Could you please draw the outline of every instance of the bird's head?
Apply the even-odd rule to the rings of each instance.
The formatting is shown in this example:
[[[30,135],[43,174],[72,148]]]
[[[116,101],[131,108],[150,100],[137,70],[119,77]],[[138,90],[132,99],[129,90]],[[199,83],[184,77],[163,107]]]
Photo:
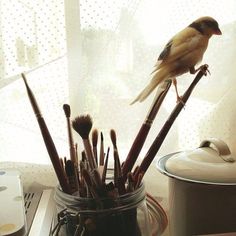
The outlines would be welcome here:
[[[207,17],[202,17],[196,20],[191,24],[189,26],[194,28],[204,35],[206,35],[210,37],[214,34],[217,35],[221,35],[222,33],[220,29],[219,28],[218,22],[214,19],[212,17],[206,16]]]

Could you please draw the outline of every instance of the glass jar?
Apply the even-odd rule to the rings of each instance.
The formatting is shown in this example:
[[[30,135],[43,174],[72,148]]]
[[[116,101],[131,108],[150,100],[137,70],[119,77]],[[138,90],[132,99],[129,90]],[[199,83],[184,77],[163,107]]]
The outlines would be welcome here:
[[[59,231],[58,235],[65,236],[73,236],[77,235],[90,236],[148,236],[152,236],[146,201],[146,194],[144,184],[141,184],[139,188],[132,192],[120,196],[115,199],[111,198],[93,199],[95,198],[83,198],[67,194],[61,191],[61,190],[58,186],[55,190],[55,199],[58,216],[58,220],[62,226]]]

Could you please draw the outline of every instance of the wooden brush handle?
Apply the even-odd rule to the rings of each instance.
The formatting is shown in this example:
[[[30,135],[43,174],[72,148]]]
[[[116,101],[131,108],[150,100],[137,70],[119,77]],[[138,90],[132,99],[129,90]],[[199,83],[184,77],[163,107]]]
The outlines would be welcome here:
[[[156,116],[167,93],[171,85],[171,81],[167,82],[165,90],[155,98],[150,110],[137,135],[135,139],[129,152],[125,162],[122,168],[122,172],[124,180],[125,182],[127,178],[127,175],[132,169],[144,144],[148,134],[152,125],[152,123]]]
[[[138,133],[135,139],[124,164],[122,170],[122,171],[124,179],[125,181],[127,177],[127,175],[132,169],[136,161],[141,150],[143,146],[147,136],[151,127],[151,126],[144,123]]]
[[[89,140],[90,139],[83,139],[84,146],[87,159],[89,163],[89,165],[91,169],[92,170],[96,168],[96,165],[93,153],[91,144]]]
[[[100,148],[100,152],[99,165],[102,166],[104,165],[104,148],[103,135],[101,131],[101,139]]]
[[[27,83],[26,78],[24,74],[22,74],[23,79],[27,90],[28,96],[38,122],[44,141],[45,144],[49,155],[55,171],[59,182],[63,191],[66,193],[70,193],[71,191],[64,174],[57,151],[51,136],[45,122],[43,117],[42,116],[36,100],[33,93]]]
[[[64,173],[60,163],[60,160],[55,146],[47,127],[43,117],[37,117],[38,122],[44,141],[45,144],[50,158],[56,174],[59,182],[62,189],[65,193],[70,193],[71,191],[68,184],[66,179],[63,173]]]
[[[102,174],[102,180],[105,184],[106,178],[106,176],[108,164],[109,155],[110,147],[108,147],[105,160],[104,166]]]
[[[150,165],[158,151],[162,144],[171,127],[178,115],[185,105],[193,90],[196,85],[202,77],[202,76],[206,74],[207,70],[207,66],[206,66],[200,71],[199,71],[194,80],[184,94],[181,101],[177,104],[168,118],[159,133],[146,154],[135,176],[134,176],[136,181],[137,181],[139,174],[142,173],[144,174]]]
[[[69,144],[70,158],[76,165],[77,167],[78,165],[76,157],[76,151],[73,138],[72,132],[70,119],[68,118],[66,119],[67,121],[68,136]]]

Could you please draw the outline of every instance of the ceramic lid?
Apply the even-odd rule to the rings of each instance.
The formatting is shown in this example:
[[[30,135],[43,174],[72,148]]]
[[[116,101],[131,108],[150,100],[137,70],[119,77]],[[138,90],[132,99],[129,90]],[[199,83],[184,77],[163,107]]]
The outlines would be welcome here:
[[[196,150],[180,152],[170,157],[166,162],[165,169],[170,173],[177,176],[188,179],[208,182],[221,183],[236,183],[236,158],[233,157],[226,143],[221,140],[213,138],[203,141],[198,148],[194,149]]]

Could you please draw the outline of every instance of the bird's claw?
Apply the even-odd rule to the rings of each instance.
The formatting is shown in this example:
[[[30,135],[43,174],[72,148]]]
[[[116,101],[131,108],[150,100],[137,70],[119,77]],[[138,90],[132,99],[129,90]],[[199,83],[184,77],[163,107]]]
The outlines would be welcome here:
[[[206,64],[205,64],[201,66],[200,65],[200,70],[206,77],[208,72],[210,76],[211,74],[208,68],[210,67]]]

